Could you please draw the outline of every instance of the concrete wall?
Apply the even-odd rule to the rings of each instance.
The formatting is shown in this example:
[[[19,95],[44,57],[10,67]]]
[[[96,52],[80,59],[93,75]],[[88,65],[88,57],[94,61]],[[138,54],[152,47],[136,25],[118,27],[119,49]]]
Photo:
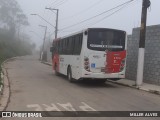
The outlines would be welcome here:
[[[147,28],[146,35],[146,44],[145,55],[144,72],[144,82],[149,83],[157,84],[160,85],[160,25],[156,25],[152,26],[148,26]],[[126,77],[127,79],[136,80],[137,70],[138,52],[139,43],[139,39],[140,29],[138,28],[134,28],[132,33],[133,34],[128,36],[128,47],[127,64]]]

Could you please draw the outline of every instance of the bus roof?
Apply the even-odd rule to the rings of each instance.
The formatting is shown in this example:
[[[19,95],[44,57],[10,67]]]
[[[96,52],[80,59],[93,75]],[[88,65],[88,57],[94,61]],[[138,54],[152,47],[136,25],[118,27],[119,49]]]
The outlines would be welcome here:
[[[54,41],[58,41],[58,40],[72,36],[78,34],[82,33],[87,30],[89,29],[85,29],[74,33],[72,33],[68,35],[66,35],[62,37],[60,37],[56,39],[54,39]]]

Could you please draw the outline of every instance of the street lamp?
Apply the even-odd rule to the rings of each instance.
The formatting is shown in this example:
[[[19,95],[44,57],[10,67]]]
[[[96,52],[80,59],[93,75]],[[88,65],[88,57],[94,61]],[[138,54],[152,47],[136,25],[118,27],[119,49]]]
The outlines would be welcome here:
[[[57,38],[58,32],[58,19],[59,13],[59,9],[49,8],[44,8],[52,11],[55,10],[57,12],[56,15],[56,20],[55,33],[55,40]]]
[[[45,30],[43,42],[42,50],[40,59],[43,61],[43,60],[46,61],[48,60],[44,58],[44,48],[46,37],[47,30],[47,26],[39,25],[41,27],[45,28]]]
[[[41,16],[38,14],[31,14],[29,15],[36,16],[37,16],[46,22],[53,27],[56,28],[56,27],[49,22]]]

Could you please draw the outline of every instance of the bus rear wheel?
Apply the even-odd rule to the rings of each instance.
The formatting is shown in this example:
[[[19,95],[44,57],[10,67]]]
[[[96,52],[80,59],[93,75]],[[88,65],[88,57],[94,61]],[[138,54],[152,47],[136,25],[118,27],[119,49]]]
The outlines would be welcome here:
[[[70,67],[68,67],[67,73],[67,77],[70,82],[74,82],[73,78],[72,77],[72,71]]]

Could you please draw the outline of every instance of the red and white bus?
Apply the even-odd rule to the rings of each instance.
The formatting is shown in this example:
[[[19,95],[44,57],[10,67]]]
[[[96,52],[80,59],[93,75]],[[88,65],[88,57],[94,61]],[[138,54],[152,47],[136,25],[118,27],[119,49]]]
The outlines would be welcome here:
[[[62,74],[67,76],[70,82],[71,81],[72,82],[76,80],[88,78],[95,79],[105,82],[106,79],[119,80],[117,79],[125,78],[126,59],[127,39],[127,35],[125,31],[113,29],[103,28],[89,28],[79,32],[60,38],[53,40],[53,47],[51,47],[52,56],[53,68],[54,69],[56,74]]]

